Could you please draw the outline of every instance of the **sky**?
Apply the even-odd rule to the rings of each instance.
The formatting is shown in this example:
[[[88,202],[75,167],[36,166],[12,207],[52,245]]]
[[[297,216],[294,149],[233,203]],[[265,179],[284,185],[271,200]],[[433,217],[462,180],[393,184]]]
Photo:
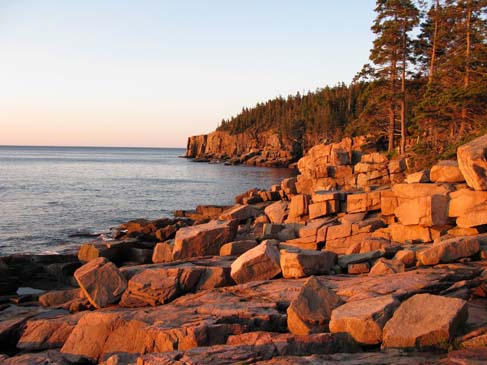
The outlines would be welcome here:
[[[188,136],[212,132],[221,120],[237,114],[242,109],[281,95],[285,96],[343,82],[348,83],[367,61],[373,38],[370,28],[374,17],[374,0],[250,0],[240,1],[218,0],[125,0],[42,1],[34,0],[0,0],[0,145],[113,146],[144,147],[185,147]]]

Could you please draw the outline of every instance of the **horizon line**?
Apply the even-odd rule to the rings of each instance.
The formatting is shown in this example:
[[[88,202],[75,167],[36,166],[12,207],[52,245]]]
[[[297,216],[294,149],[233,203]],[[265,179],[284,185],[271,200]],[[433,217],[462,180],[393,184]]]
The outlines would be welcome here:
[[[103,146],[71,145],[29,145],[9,144],[0,144],[0,147],[44,147],[67,148],[121,148],[154,149],[186,149],[186,147],[178,147],[144,146]]]

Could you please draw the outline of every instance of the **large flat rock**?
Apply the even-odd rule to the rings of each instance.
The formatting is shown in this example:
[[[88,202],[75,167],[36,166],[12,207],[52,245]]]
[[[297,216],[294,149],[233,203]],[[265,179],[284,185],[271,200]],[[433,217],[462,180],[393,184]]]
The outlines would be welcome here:
[[[79,321],[61,350],[69,359],[79,361],[84,358],[91,362],[103,359],[114,353],[136,353],[140,354],[178,350],[184,350],[196,347],[225,343],[229,335],[258,330],[269,331],[283,331],[286,327],[286,318],[278,309],[275,303],[259,299],[247,300],[228,291],[223,290],[209,291],[184,296],[169,304],[157,307],[131,310],[116,309],[86,313]]]
[[[469,257],[479,252],[481,242],[487,242],[487,234],[486,236],[458,237],[439,242],[434,244],[430,248],[417,252],[417,258],[419,263],[425,265],[435,265],[439,263],[448,263],[453,262],[461,258]]]
[[[225,243],[233,241],[236,235],[237,225],[237,221],[222,221],[214,220],[208,223],[187,227],[179,229],[176,234],[173,251],[173,259],[176,260],[194,257],[213,255],[218,255],[221,246]]]
[[[382,339],[382,331],[385,324],[389,320],[400,303],[397,299],[389,295],[379,297],[350,302],[338,307],[331,312],[330,331],[333,333],[340,333],[344,332],[350,334],[357,342],[367,345],[375,345],[381,343]]]
[[[466,322],[468,315],[467,302],[461,299],[444,297],[436,295],[426,294],[418,294],[403,302],[396,311],[390,321],[385,325],[383,335],[383,348],[398,348],[419,349],[431,347],[445,347],[462,324]]]
[[[290,334],[284,334],[255,332],[229,338],[228,344],[193,349],[186,351],[177,351],[165,353],[149,354],[139,357],[137,363],[147,365],[159,365],[168,364],[184,365],[188,364],[211,365],[252,364],[258,361],[272,360],[273,358],[283,356],[308,356],[312,354],[330,354],[338,352],[354,352],[358,350],[356,346],[344,336],[326,333],[303,336],[297,336]]]
[[[114,353],[146,354],[151,352],[182,351],[192,348],[226,343],[229,336],[254,331],[270,331],[285,332],[287,328],[287,318],[285,311],[290,304],[298,295],[304,283],[304,279],[276,279],[248,283],[229,287],[206,290],[178,298],[172,302],[161,306],[130,309],[114,307],[87,313],[81,318],[62,348],[62,352],[75,361],[85,357],[92,360],[104,358]],[[387,295],[392,295],[402,300],[417,293],[428,292],[437,293],[455,284],[479,275],[480,269],[463,265],[448,265],[450,266],[413,270],[407,272],[369,278],[338,275],[317,277],[318,281],[348,302]]]
[[[225,257],[210,257],[202,259],[185,262],[175,262],[163,264],[145,265],[141,267],[126,268],[123,272],[129,277],[127,289],[123,295],[120,306],[131,307],[153,306],[166,303],[186,293],[204,289],[209,289],[235,284],[230,276],[230,268],[231,260]]]

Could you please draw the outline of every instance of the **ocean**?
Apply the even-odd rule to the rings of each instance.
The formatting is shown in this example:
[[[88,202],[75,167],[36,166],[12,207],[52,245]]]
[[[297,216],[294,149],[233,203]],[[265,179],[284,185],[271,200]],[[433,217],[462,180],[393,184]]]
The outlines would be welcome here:
[[[152,219],[171,216],[175,209],[193,209],[200,204],[232,204],[235,196],[253,187],[266,188],[293,174],[290,170],[242,166],[226,166],[219,164],[198,163],[179,157],[185,153],[185,149],[169,148],[120,148],[0,146],[0,256],[16,253],[45,253],[62,252],[77,247],[81,242],[90,240],[89,236],[107,232],[109,228],[136,218]]]

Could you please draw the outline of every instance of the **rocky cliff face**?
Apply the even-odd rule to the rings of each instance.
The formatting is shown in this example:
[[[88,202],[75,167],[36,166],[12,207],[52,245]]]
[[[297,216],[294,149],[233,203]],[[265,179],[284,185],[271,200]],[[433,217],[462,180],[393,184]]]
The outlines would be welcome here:
[[[216,131],[206,135],[192,136],[188,138],[186,157],[202,160],[225,160],[232,164],[244,163],[250,165],[276,167],[281,167],[288,166],[293,160],[293,143],[289,141],[283,141],[276,132],[269,131],[258,133],[245,132],[240,134],[232,135],[226,132]]]

